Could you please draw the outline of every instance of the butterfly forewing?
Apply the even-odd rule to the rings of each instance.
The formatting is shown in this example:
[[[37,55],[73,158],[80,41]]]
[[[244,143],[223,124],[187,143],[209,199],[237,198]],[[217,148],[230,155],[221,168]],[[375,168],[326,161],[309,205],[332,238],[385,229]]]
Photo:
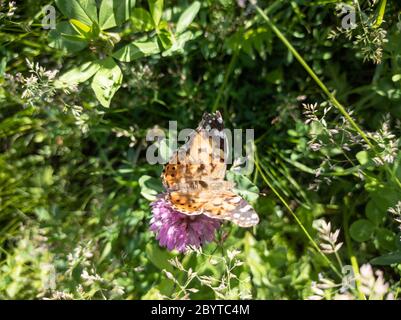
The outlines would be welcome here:
[[[206,176],[208,179],[221,180],[225,178],[226,166],[223,153],[217,156],[213,154],[212,145],[207,136],[206,132],[201,131],[194,134],[188,142],[188,145],[184,148],[177,150],[163,170],[162,178],[164,184],[167,189],[173,188],[178,183],[184,183],[190,180],[201,180]]]

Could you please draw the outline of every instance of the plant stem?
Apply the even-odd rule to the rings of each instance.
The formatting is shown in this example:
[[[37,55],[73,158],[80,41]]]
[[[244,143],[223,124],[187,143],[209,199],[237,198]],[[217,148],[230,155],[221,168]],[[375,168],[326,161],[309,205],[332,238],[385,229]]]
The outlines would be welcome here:
[[[359,299],[362,300],[366,300],[366,298],[361,289],[360,275],[358,262],[356,257],[353,251],[350,237],[349,232],[349,200],[347,196],[344,200],[345,204],[345,212],[343,215],[343,225],[346,245],[349,257],[354,274],[356,287]]]
[[[229,64],[225,73],[224,79],[222,84],[220,88],[216,99],[212,107],[212,112],[216,112],[227,85],[229,78],[234,68],[238,55],[238,50],[235,50],[232,56]]]
[[[258,12],[262,17],[277,36],[284,44],[290,51],[299,62],[327,96],[334,106],[338,109],[354,128],[361,136],[371,148],[374,148],[367,136],[355,122],[349,114],[345,109],[323,83],[312,69],[297,51],[270,19],[262,10],[257,4],[255,7]]]
[[[276,26],[258,5],[254,5],[256,10],[269,26],[276,35],[283,43],[294,56],[298,61],[304,68],[311,77],[318,85],[326,95],[331,103],[336,107],[345,118],[358,133],[363,139],[366,143],[373,151],[377,155],[381,158],[375,147],[371,142],[368,137],[364,132],[352,118],[343,106],[335,97],[329,90],[303,58],[287,39],[284,35]],[[392,170],[388,166],[384,160],[386,170],[394,180],[401,189],[401,183]]]
[[[293,217],[310,242],[311,242],[313,246],[319,253],[325,261],[337,275],[341,278],[341,274],[337,269],[332,262],[321,250],[318,245],[314,240],[305,227],[291,208],[285,200],[268,180],[264,173],[259,164],[259,160],[257,154],[257,152],[255,152],[255,158],[256,156],[255,163],[256,167],[264,181],[268,186],[275,194],[283,204]]]
[[[376,28],[380,27],[383,21],[383,19],[385,11],[387,0],[381,0],[379,5],[378,10],[377,16],[374,24],[373,25],[374,28]]]
[[[336,250],[335,255],[337,260],[339,264],[341,269],[343,269],[343,265],[340,257],[337,251]]]

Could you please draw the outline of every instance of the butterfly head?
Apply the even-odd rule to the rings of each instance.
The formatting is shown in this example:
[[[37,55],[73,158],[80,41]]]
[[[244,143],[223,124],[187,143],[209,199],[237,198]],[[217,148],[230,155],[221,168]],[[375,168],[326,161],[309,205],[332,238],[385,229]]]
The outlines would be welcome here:
[[[218,129],[216,130],[221,131],[224,129],[224,125],[222,116],[220,112],[216,111],[215,113],[208,113],[206,112],[203,114],[201,122],[199,124],[198,128],[203,129],[207,131],[209,131],[213,129]]]

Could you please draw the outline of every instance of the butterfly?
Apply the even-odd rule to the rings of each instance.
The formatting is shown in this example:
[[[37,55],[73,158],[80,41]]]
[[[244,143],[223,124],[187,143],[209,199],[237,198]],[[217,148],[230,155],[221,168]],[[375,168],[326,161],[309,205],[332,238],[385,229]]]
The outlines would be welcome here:
[[[205,113],[197,128],[188,136],[187,142],[174,153],[164,168],[161,176],[163,184],[166,190],[166,199],[174,209],[186,215],[190,216],[203,214],[212,218],[231,221],[242,227],[250,227],[256,225],[259,221],[258,215],[250,204],[240,196],[233,192],[235,183],[225,180],[226,168],[226,147],[227,141],[224,129],[223,119],[221,114],[218,110],[215,114]]]

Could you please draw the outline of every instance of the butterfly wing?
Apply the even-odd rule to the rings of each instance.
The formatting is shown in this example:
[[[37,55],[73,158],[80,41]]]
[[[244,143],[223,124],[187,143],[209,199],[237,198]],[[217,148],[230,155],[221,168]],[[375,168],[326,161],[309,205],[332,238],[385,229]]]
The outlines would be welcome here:
[[[224,196],[224,191],[233,187],[233,183],[223,180],[219,181],[213,180],[190,180],[186,182],[187,183],[175,185],[174,190],[170,190],[167,194],[166,198],[176,210],[188,215],[196,215],[205,213],[205,209],[213,205],[215,209],[213,211],[215,218],[225,219],[227,213],[223,208],[219,209],[222,202],[220,199]]]
[[[204,181],[197,186],[200,188],[194,188],[186,189],[183,187],[178,190],[169,193],[169,200],[173,207],[184,214],[191,215],[195,215],[204,214],[211,218],[228,220],[242,227],[250,227],[256,225],[259,221],[259,217],[251,205],[241,197],[231,191],[233,186],[231,182],[225,181],[213,181],[208,184]],[[190,183],[195,186],[197,182]]]
[[[205,113],[197,128],[189,136],[189,141],[185,144],[174,153],[169,162],[164,168],[162,175],[162,181],[167,190],[174,189],[179,184],[183,184],[192,180],[194,181],[201,180],[205,177],[214,180],[223,180],[226,172],[225,155],[226,138],[223,129],[223,121],[220,113],[218,112],[214,115]]]
[[[195,191],[178,190],[176,191],[172,191],[167,194],[167,199],[171,204],[174,209],[178,211],[187,215],[198,215],[202,214],[202,208],[205,204],[208,199],[201,197],[200,193]]]
[[[251,227],[259,223],[259,219],[258,215],[251,205],[245,200],[243,198],[232,192],[227,190],[222,194],[213,202],[207,202],[203,207],[203,214],[204,214],[212,218],[216,218],[225,219],[230,221],[242,227]]]
[[[196,132],[185,147],[177,150],[163,170],[162,177],[163,183],[166,189],[172,189],[178,184],[182,184],[191,180],[201,180],[205,177],[216,180],[223,180],[226,172],[226,166],[223,155],[215,156],[212,152],[212,146],[205,132]]]
[[[176,210],[188,215],[195,215],[204,214],[212,218],[228,220],[242,227],[250,227],[259,223],[259,217],[251,205],[242,198],[231,191],[234,187],[234,183],[224,180],[226,169],[225,159],[226,149],[226,139],[223,129],[223,122],[220,112],[214,114],[205,113],[196,130],[192,132],[187,143],[177,150],[163,170],[162,177],[163,183],[167,190],[167,199]]]

